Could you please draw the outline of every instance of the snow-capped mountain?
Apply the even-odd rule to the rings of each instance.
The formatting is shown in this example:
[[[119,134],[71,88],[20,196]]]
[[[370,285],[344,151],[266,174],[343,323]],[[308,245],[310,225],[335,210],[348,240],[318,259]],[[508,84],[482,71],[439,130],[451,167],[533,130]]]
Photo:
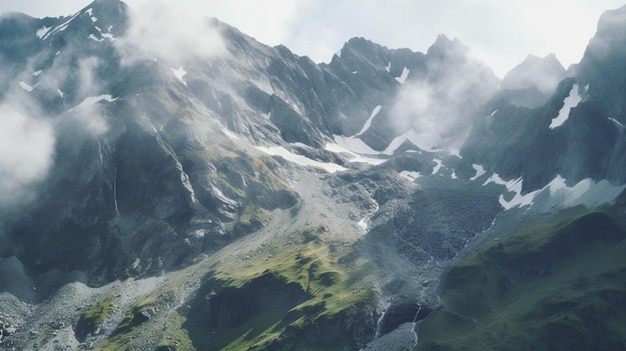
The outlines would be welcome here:
[[[598,33],[591,41],[580,64],[570,70],[568,77],[560,81],[545,103],[534,106],[525,106],[516,103],[509,98],[496,95],[483,113],[483,119],[477,126],[464,146],[463,154],[474,159],[478,163],[487,163],[489,168],[507,179],[523,177],[525,191],[530,191],[543,187],[557,176],[562,176],[573,184],[588,178],[596,180],[607,179],[614,184],[624,184],[623,171],[624,165],[621,159],[623,144],[623,126],[626,119],[620,107],[620,91],[622,64],[624,57],[622,50],[624,39],[619,29],[623,21],[616,20],[624,10],[607,11],[600,21]],[[501,87],[508,90],[515,87],[515,77],[539,76],[538,80],[552,81],[564,74],[552,58],[546,57],[543,64],[530,62],[538,59],[528,59],[506,76]],[[543,74],[530,75],[533,69]],[[523,89],[521,85],[517,89]]]
[[[178,21],[159,4],[151,4],[137,13],[118,0],[98,0],[69,17],[35,19],[18,13],[0,17],[0,205],[0,347],[51,349],[56,347],[118,349],[312,349],[322,347],[375,350],[414,348],[424,333],[415,324],[442,307],[440,284],[454,265],[536,218],[551,218],[560,211],[580,205],[591,209],[613,203],[625,186],[623,89],[626,40],[622,31],[625,8],[605,13],[581,63],[566,71],[553,54],[542,59],[530,56],[501,80],[456,39],[440,35],[426,53],[387,48],[363,38],[350,38],[326,65],[294,54],[285,46],[270,47],[216,19]],[[619,200],[612,214],[621,234],[624,221]]]

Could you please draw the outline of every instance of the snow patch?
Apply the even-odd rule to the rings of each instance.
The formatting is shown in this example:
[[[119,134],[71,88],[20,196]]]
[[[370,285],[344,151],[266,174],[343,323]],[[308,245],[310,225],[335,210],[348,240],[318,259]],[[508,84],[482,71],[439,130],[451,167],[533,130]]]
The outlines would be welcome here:
[[[274,156],[279,156],[283,158],[288,161],[295,163],[302,166],[310,166],[322,169],[330,173],[334,173],[338,171],[344,171],[347,169],[337,164],[331,163],[327,163],[321,162],[308,158],[304,156],[293,153],[281,146],[274,146],[268,147],[256,146],[257,149],[269,155]]]
[[[326,150],[336,153],[345,153],[351,156],[348,162],[357,162],[366,163],[374,165],[378,165],[386,161],[386,159],[366,157],[361,155],[379,155],[380,153],[372,149],[359,138],[339,136],[340,135],[334,135],[335,143],[328,143],[324,146]]]
[[[433,160],[436,164],[437,165],[433,168],[432,175],[433,175],[437,174],[443,165],[443,161],[439,159],[433,159]]]
[[[548,189],[550,194],[550,199],[549,203],[550,207],[554,205],[568,207],[579,205],[583,205],[587,207],[595,207],[605,203],[613,201],[626,187],[626,185],[618,186],[613,186],[606,180],[596,182],[589,178],[584,179],[571,187],[568,187],[564,178],[559,175],[542,190]]]
[[[374,208],[372,212],[368,215],[362,218],[357,224],[363,231],[363,232],[367,234],[369,226],[368,223],[374,214],[378,212],[380,208],[380,207],[377,201],[373,199],[370,194],[370,201],[374,204]]]
[[[363,217],[357,224],[364,232],[367,232],[368,228],[367,219],[368,219],[367,217]]]
[[[232,139],[237,140],[239,139],[239,136],[225,127],[222,127],[221,130],[225,135]]]
[[[32,74],[33,77],[35,77],[39,76],[42,72],[43,74],[43,70],[40,70],[36,71],[33,73]]]
[[[352,71],[352,74],[355,75],[359,72],[357,71]]]
[[[422,176],[420,172],[408,171],[402,171],[398,174],[401,176],[407,179],[412,182]]]
[[[43,39],[50,30],[53,27],[49,27],[43,26],[37,30],[36,35],[39,39]]]
[[[391,67],[391,62],[388,62],[387,67],[386,65],[385,69],[389,74]]]
[[[624,124],[623,124],[614,118],[609,117],[609,120],[614,123],[616,127],[620,130],[624,130],[625,127]]]
[[[522,207],[536,204],[541,207],[549,211],[554,207],[570,207],[579,205],[583,205],[589,207],[594,207],[614,200],[626,187],[626,185],[615,187],[605,180],[596,183],[589,178],[582,180],[573,186],[568,188],[565,180],[561,175],[557,175],[550,183],[541,189],[522,195],[521,192],[523,182],[522,178],[509,181],[505,181],[495,172],[488,180],[484,182],[483,186],[492,183],[504,185],[509,192],[513,192],[514,196],[509,201],[505,200],[504,195],[500,195],[499,202],[506,211],[514,207]]]
[[[514,207],[524,207],[532,204],[536,196],[541,191],[538,190],[522,195],[523,178],[520,178],[509,181],[504,181],[497,173],[493,173],[483,184],[483,186],[493,183],[500,185],[504,185],[509,192],[515,193],[512,199],[507,201],[504,197],[504,195],[499,195],[499,202],[504,209],[508,210]]]
[[[505,200],[504,195],[499,195],[499,202],[504,209],[508,210],[514,207],[524,207],[532,204],[536,196],[541,190],[538,190],[522,195],[523,178],[519,178],[508,182],[505,185],[509,192],[513,192],[514,194],[513,198],[509,201]]]
[[[80,13],[81,12],[78,12],[72,16],[69,20],[51,30],[47,31],[41,38],[45,40],[53,34],[66,30],[69,25]]]
[[[211,185],[211,192],[216,196],[218,200],[228,205],[233,208],[235,208],[238,206],[238,202],[226,196],[219,188],[214,185]]]
[[[458,179],[458,176],[456,174],[454,169],[453,169],[450,177],[452,177],[450,178],[454,180]]]
[[[472,181],[477,179],[486,173],[483,166],[482,165],[474,164],[471,166],[476,170],[476,174],[471,178],[469,179]]]
[[[109,94],[106,94],[102,95],[93,97],[89,97],[83,100],[80,104],[73,108],[68,111],[71,111],[81,109],[92,105],[97,103],[101,101],[113,102],[117,100],[119,98],[114,98]],[[59,89],[58,91],[60,93],[61,93]]]
[[[62,99],[64,96],[64,92],[59,89],[57,89],[57,92],[60,96]]]
[[[101,42],[104,41],[104,38],[100,38],[100,39],[95,36],[94,34],[90,34],[87,38],[97,42]]]
[[[93,10],[94,9],[90,8],[85,11],[85,12],[89,17],[90,15],[90,17],[92,21],[92,23],[94,23],[98,20],[93,14]]]
[[[182,66],[177,69],[171,68],[172,71],[177,78],[186,86],[187,86],[187,84],[185,80],[183,78],[187,73]]]
[[[104,41],[102,40],[107,39],[111,41],[115,41],[117,39],[112,35],[114,34],[110,33],[113,26],[108,26],[107,28],[107,32],[103,32],[101,28],[97,26],[94,26],[98,32],[99,32],[102,39],[97,40],[98,39],[93,39],[98,41]]]
[[[490,115],[490,117],[492,117],[497,113],[499,109],[497,109],[493,111]]]
[[[109,39],[110,41],[114,41],[117,39],[112,35],[114,34],[108,33],[101,33],[103,38],[105,39]]]
[[[197,198],[194,190],[190,182],[190,180],[188,174],[183,170],[182,169],[182,164],[180,167],[180,178],[181,182],[187,191],[191,199],[192,203],[197,203]]]
[[[419,136],[414,129],[410,129],[409,131],[393,139],[387,148],[383,152],[382,154],[391,155],[407,140],[419,147]]]
[[[400,77],[395,77],[395,80],[399,82],[400,84],[404,84],[410,72],[410,70],[404,66],[403,71]]]
[[[366,132],[370,127],[373,119],[380,111],[382,107],[381,105],[377,105],[373,110],[368,120],[367,120],[362,128],[355,136],[359,136]]]
[[[451,148],[447,150],[447,151],[449,155],[458,157],[459,159],[463,159],[463,158],[460,154],[460,150],[455,148]]]
[[[579,93],[578,84],[574,84],[570,92],[568,97],[565,98],[563,102],[563,106],[560,110],[558,116],[553,119],[549,127],[551,129],[561,126],[569,117],[571,109],[576,107],[582,100],[582,98]]]
[[[23,81],[20,81],[19,84],[22,89],[30,93],[35,88],[31,86]]]
[[[367,145],[364,141],[359,138],[351,137],[347,137],[338,135],[334,135],[333,137],[336,144],[330,143],[326,145],[326,149],[330,151],[337,152],[346,152],[358,154],[363,155],[378,155],[381,153],[375,150],[374,150]]]

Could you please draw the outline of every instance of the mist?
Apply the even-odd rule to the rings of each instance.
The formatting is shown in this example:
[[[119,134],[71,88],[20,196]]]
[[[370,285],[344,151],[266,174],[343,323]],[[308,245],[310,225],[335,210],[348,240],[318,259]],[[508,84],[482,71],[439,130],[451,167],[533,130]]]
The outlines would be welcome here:
[[[491,69],[476,59],[468,49],[457,41],[451,41],[444,37],[440,37],[437,43],[430,48],[427,55],[427,72],[425,76],[412,79],[411,73],[396,98],[391,110],[392,126],[398,135],[410,130],[414,131],[411,141],[423,150],[442,149],[454,152],[459,150],[468,135],[479,109],[495,91],[499,81]]]
[[[32,184],[44,179],[51,165],[54,150],[55,138],[53,126],[49,123],[31,114],[16,103],[4,101],[0,105],[0,122],[2,126],[0,130],[0,191],[2,195],[0,199],[0,208],[2,208],[26,201],[33,195],[30,189]]]
[[[3,78],[13,80],[0,103],[0,191],[0,209],[7,210],[21,206],[35,199],[37,195],[34,190],[34,184],[44,181],[53,165],[55,154],[56,137],[61,126],[71,126],[73,132],[96,137],[106,133],[109,127],[99,105],[89,100],[91,96],[103,94],[96,72],[103,62],[94,56],[79,59],[75,68],[71,69],[72,62],[66,57],[72,57],[76,49],[68,46],[63,54],[55,56],[54,60],[48,68],[41,67],[41,57],[36,57],[24,67],[23,71],[12,77],[8,76]],[[58,112],[46,110],[47,99],[59,99],[63,99],[65,108]],[[74,92],[67,91],[63,94],[57,93],[63,90],[65,86],[73,86]],[[19,83],[26,82],[33,90],[26,90]],[[34,96],[48,96],[40,101]],[[31,72],[43,68],[36,76]]]
[[[149,1],[142,4],[130,13],[130,25],[125,36],[116,41],[115,45],[121,55],[123,64],[132,65],[138,61],[159,59],[174,65],[182,64],[191,57],[206,59],[225,53],[225,47],[219,31],[211,25],[209,18],[190,12],[183,12],[176,8],[170,7],[162,1]]]

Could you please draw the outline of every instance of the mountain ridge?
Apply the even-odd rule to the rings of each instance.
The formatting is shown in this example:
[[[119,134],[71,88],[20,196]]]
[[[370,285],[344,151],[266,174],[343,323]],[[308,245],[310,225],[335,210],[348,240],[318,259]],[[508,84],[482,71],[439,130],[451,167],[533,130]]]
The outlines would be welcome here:
[[[525,226],[527,218],[548,218],[576,204],[593,208],[616,199],[626,183],[620,150],[625,146],[618,90],[605,93],[624,77],[599,75],[604,64],[621,69],[622,60],[593,58],[594,43],[572,78],[552,55],[538,61],[530,57],[501,81],[459,41],[440,35],[426,53],[384,47],[361,37],[349,39],[329,63],[318,64],[281,46],[269,47],[217,19],[181,24],[180,30],[149,25],[164,13],[158,4],[144,12],[155,18],[138,18],[123,2],[98,0],[69,17],[35,19],[10,14],[0,19],[0,109],[9,132],[0,132],[15,155],[26,149],[37,157],[2,156],[0,188],[17,196],[0,200],[0,266],[6,279],[0,279],[0,325],[1,346],[52,349],[57,342],[68,347],[167,349],[231,349],[340,348],[373,350],[415,348],[418,324],[439,306],[439,282],[452,264],[490,240]],[[609,40],[617,25],[603,24],[595,42]],[[536,71],[553,73],[549,83],[522,79]]]

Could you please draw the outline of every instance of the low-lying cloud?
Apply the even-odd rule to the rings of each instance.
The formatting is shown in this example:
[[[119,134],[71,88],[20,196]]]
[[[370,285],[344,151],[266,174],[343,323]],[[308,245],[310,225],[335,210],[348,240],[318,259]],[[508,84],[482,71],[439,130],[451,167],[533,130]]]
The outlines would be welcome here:
[[[411,129],[415,132],[416,137],[410,139],[423,150],[442,149],[453,151],[459,150],[469,133],[478,110],[495,91],[498,81],[492,71],[459,46],[441,57],[434,57],[429,54],[426,77],[415,80],[408,79],[397,96],[391,111],[392,123],[397,134],[401,134]]]
[[[0,130],[0,194],[0,209],[27,200],[32,195],[29,189],[32,184],[45,178],[51,165],[54,150],[55,138],[53,127],[48,123],[32,115],[25,109],[6,102],[0,103],[0,122],[2,126]]]
[[[105,133],[109,127],[100,107],[96,104],[84,104],[77,108],[82,101],[89,101],[91,96],[104,94],[96,73],[102,63],[101,59],[94,57],[87,57],[77,60],[74,66],[71,59],[73,47],[67,46],[65,54],[54,56],[54,62],[48,67],[41,67],[41,57],[37,56],[31,59],[22,72],[13,76],[8,75],[3,78],[13,80],[0,103],[0,209],[6,211],[24,205],[37,197],[33,186],[37,183],[45,180],[55,160],[56,135],[60,128],[72,128],[73,132],[97,137]],[[60,99],[65,101],[66,110],[54,111],[45,109],[49,99]],[[24,89],[22,85],[28,85],[30,89]],[[32,73],[41,68],[36,75]]]
[[[179,65],[191,56],[206,59],[222,54],[225,50],[224,43],[218,29],[211,25],[209,18],[192,13],[185,13],[175,8],[170,7],[161,1],[147,1],[138,8],[131,11],[130,26],[125,36],[116,41],[115,44],[122,57],[122,63],[127,64],[132,64],[138,61],[157,59],[164,60],[174,65]]]

